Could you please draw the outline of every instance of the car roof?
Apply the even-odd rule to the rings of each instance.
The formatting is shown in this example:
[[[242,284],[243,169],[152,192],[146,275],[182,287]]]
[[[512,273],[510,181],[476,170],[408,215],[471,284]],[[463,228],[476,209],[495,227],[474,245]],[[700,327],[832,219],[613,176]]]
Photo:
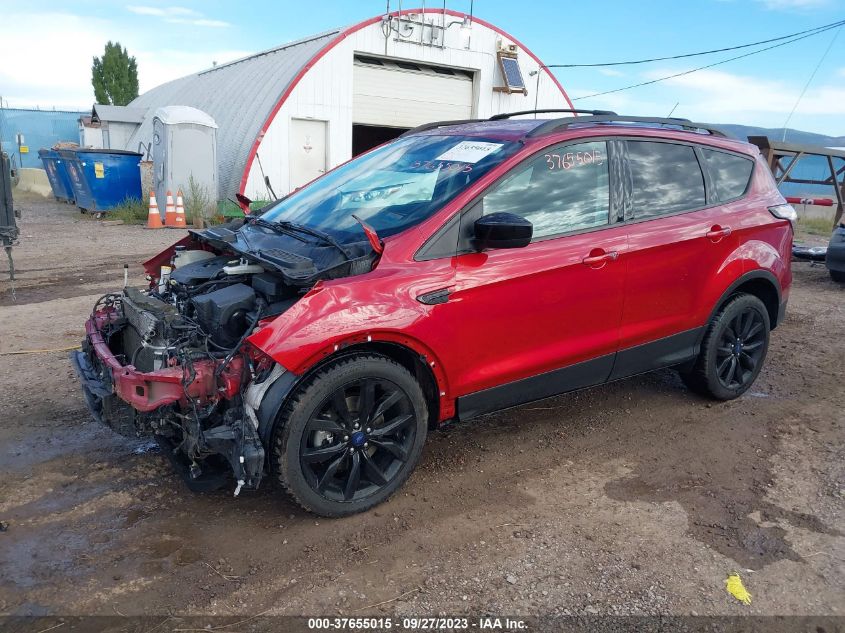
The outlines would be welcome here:
[[[476,121],[446,122],[442,125],[417,132],[411,129],[411,134],[482,137],[506,141],[514,141],[524,139],[528,133],[535,129],[545,121],[540,119],[510,119],[506,120],[480,120]]]
[[[406,133],[410,134],[472,137],[503,141],[536,141],[544,144],[550,140],[559,141],[587,136],[640,136],[706,144],[755,156],[759,151],[756,147],[744,141],[733,138],[717,128],[707,124],[694,123],[685,119],[665,119],[646,117],[625,117],[603,112],[598,116],[551,118],[503,118],[496,118],[484,120],[449,121],[427,124]]]

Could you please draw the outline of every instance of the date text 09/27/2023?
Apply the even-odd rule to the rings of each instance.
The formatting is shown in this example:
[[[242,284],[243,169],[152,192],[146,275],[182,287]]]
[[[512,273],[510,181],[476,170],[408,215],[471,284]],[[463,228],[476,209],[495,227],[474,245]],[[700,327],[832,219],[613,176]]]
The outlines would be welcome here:
[[[476,619],[463,617],[412,617],[394,618],[388,617],[368,617],[346,618],[342,617],[326,618],[309,618],[307,624],[309,630],[390,630],[395,628],[400,631],[411,631],[440,630],[444,631],[465,630],[527,631],[528,625],[524,620],[516,618],[484,616]]]

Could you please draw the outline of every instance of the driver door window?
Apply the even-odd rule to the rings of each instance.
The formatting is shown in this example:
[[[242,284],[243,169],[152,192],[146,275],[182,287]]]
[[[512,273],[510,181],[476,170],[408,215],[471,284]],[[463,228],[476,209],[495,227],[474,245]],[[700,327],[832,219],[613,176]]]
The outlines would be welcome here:
[[[609,170],[607,156],[607,144],[603,142],[589,142],[552,147],[514,170],[512,174],[496,185],[483,196],[483,214],[509,212],[523,217],[533,223],[533,240],[606,226],[609,222]]]

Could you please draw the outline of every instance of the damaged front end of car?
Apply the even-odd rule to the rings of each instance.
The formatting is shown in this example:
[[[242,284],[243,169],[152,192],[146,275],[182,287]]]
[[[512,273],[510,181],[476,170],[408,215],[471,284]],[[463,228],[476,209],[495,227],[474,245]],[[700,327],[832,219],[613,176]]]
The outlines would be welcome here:
[[[145,264],[150,284],[144,291],[131,287],[100,297],[85,325],[86,334],[81,350],[71,353],[71,361],[81,381],[85,398],[94,417],[124,435],[153,434],[194,491],[221,487],[234,475],[236,496],[242,488],[257,488],[269,469],[266,458],[268,435],[259,433],[258,409],[269,387],[287,371],[246,339],[290,308],[322,280],[369,272],[378,257],[366,242],[339,250],[335,245],[251,225],[248,219],[242,227],[223,227],[191,232],[189,236]]]

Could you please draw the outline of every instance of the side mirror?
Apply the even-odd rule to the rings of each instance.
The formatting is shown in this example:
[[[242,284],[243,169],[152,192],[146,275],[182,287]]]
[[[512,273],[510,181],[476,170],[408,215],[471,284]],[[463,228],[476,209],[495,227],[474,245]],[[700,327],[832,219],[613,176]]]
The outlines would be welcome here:
[[[533,226],[531,222],[522,217],[515,214],[504,212],[498,212],[483,216],[474,223],[474,245],[478,250],[502,248],[519,248],[529,245],[533,234]]]

